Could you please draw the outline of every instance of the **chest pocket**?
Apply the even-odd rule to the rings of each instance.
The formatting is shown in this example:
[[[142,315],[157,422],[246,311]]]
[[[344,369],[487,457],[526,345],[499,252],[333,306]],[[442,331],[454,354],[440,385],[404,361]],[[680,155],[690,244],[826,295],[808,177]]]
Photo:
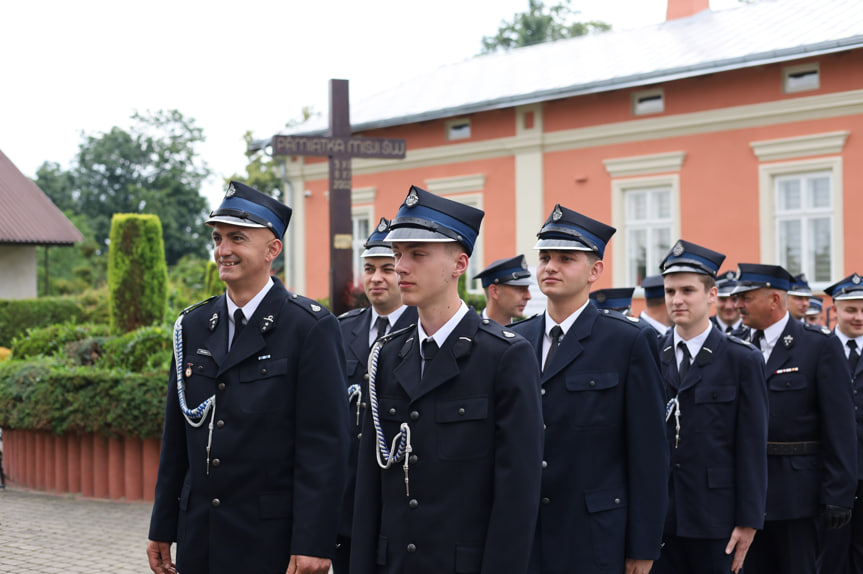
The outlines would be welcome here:
[[[196,355],[193,356],[189,355],[183,367],[183,374],[186,385],[186,400],[188,405],[193,408],[205,400],[215,392],[216,388],[216,383],[215,379],[219,368],[211,357]]]
[[[800,373],[787,373],[785,374],[772,376],[768,382],[768,389],[771,391],[792,391],[805,389],[807,384],[804,375]]]
[[[490,439],[491,431],[488,423],[489,415],[489,399],[485,397],[474,397],[442,402],[437,404],[435,408],[435,415],[436,429],[438,433],[438,453],[441,459],[450,460],[466,460],[487,457],[492,455],[492,448]]]
[[[699,387],[696,386],[695,393],[695,404],[714,403],[725,403],[734,401],[737,395],[737,388],[734,386],[729,386],[709,387],[711,386]]]
[[[573,427],[608,425],[618,421],[619,404],[617,400],[619,381],[618,372],[611,372],[583,372],[569,374],[565,380],[565,387],[568,392],[566,397],[568,402],[567,409],[573,415],[566,418]]]
[[[286,379],[288,372],[288,359],[275,359],[273,360],[253,360],[247,361],[239,367],[238,373],[239,379],[239,388],[235,388],[230,399],[245,413],[256,414],[279,412],[287,408],[290,402],[292,386]]]

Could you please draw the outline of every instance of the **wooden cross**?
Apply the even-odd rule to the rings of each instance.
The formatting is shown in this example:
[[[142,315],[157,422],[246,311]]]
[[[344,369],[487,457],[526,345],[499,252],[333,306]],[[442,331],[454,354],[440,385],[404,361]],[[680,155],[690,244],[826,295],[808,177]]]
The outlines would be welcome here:
[[[277,135],[272,138],[273,156],[329,156],[329,208],[330,230],[330,275],[329,290],[331,311],[338,315],[350,309],[350,292],[352,285],[352,253],[353,239],[351,213],[351,200],[352,178],[351,161],[352,157],[395,159],[404,159],[406,152],[406,141],[402,139],[351,137],[348,89],[348,80],[330,79],[330,96],[329,127],[327,136],[303,136]]]

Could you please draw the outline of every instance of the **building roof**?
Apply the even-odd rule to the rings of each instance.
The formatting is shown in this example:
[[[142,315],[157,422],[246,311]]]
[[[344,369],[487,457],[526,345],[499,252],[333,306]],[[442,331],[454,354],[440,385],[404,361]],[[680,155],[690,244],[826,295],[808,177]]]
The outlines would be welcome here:
[[[0,150],[0,244],[45,245],[71,245],[83,239],[81,234],[38,186],[22,174],[6,155]]]
[[[863,2],[856,0],[763,0],[720,11],[706,10],[693,16],[635,29],[603,33],[516,49],[509,52],[476,57],[429,71],[375,95],[352,103],[351,110],[352,131],[356,132],[587,94],[646,85],[863,47]],[[317,117],[302,125],[283,130],[283,134],[322,134],[327,130],[326,118]]]

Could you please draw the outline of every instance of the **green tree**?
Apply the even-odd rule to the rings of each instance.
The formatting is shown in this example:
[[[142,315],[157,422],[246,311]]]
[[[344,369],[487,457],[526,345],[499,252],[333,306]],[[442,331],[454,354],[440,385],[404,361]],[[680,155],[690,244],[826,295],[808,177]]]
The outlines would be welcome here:
[[[101,252],[107,244],[113,213],[145,213],[160,216],[167,261],[171,265],[188,253],[206,257],[209,236],[201,233],[207,213],[207,200],[199,191],[211,171],[200,158],[196,148],[204,139],[203,130],[175,109],[142,115],[135,112],[132,117],[133,123],[129,131],[115,126],[108,132],[82,136],[77,155],[69,172],[63,172],[55,163],[45,163],[38,169],[36,183],[65,212],[86,216]]]
[[[495,36],[483,36],[481,55],[557,40],[586,35],[590,33],[609,31],[612,25],[601,21],[582,22],[573,20],[580,12],[571,8],[571,0],[564,0],[559,4],[548,8],[541,0],[529,0],[528,11],[514,14],[511,21],[502,21]]]

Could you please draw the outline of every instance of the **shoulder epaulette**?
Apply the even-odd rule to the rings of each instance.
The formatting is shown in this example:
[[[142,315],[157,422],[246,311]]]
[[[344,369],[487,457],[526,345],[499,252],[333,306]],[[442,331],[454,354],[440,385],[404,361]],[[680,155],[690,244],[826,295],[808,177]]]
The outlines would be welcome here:
[[[507,341],[511,341],[518,337],[516,333],[488,319],[482,319],[480,328],[496,337]]]
[[[408,333],[412,330],[416,330],[416,324],[412,324],[405,327],[391,332],[379,338],[378,340],[381,344],[385,344],[403,335]]]
[[[727,340],[754,350],[758,350],[751,342],[745,341],[735,336],[731,335],[727,335]]]
[[[338,319],[345,319],[357,316],[364,312],[367,308],[362,307],[350,310],[338,316]]]
[[[814,325],[806,323],[804,323],[803,327],[810,331],[816,332],[826,336],[828,336],[831,334],[831,330],[825,326]]]
[[[538,313],[531,316],[511,323],[505,326],[508,328],[512,327],[513,325],[520,324],[525,324],[529,322],[538,318],[542,317],[543,313]]]
[[[220,295],[213,295],[213,296],[189,306],[182,310],[180,314],[185,315],[197,308],[205,305]]]
[[[314,300],[294,293],[290,293],[289,300],[306,311],[310,314],[316,317],[323,317],[329,314],[327,310],[321,304]]]
[[[632,317],[621,313],[617,311],[607,309],[603,309],[599,311],[600,316],[616,319],[631,326],[638,328],[639,327],[640,319],[636,317]]]

